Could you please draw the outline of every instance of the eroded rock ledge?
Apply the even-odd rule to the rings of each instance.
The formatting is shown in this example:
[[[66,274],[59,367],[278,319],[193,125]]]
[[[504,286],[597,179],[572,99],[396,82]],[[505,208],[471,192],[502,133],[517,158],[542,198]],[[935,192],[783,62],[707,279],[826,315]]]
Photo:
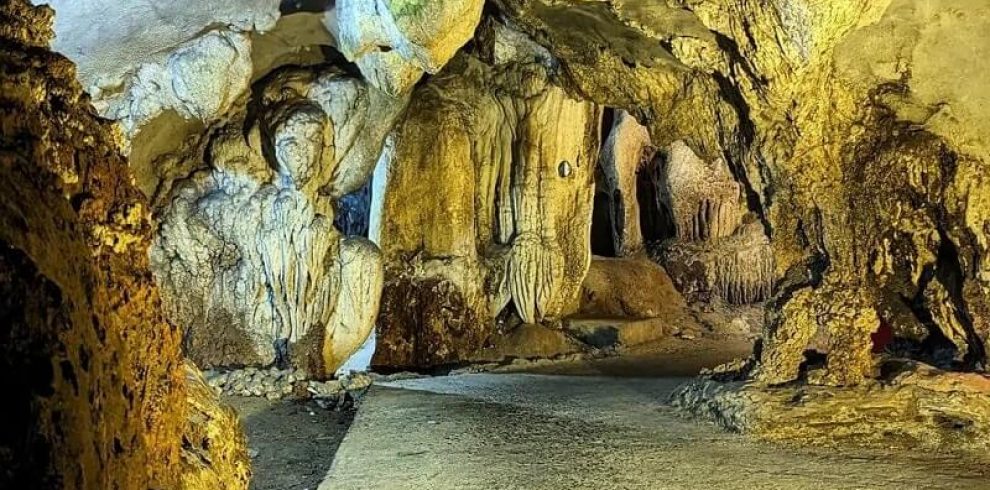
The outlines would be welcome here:
[[[888,449],[962,451],[984,459],[990,440],[990,377],[975,373],[951,373],[918,363],[894,360],[887,364],[888,373],[881,379],[866,382],[854,387],[836,388],[817,385],[789,385],[769,387],[751,383],[725,381],[726,373],[691,383],[680,388],[673,396],[673,404],[684,412],[709,420],[729,430],[741,432],[776,441],[791,441],[828,446],[851,444]]]

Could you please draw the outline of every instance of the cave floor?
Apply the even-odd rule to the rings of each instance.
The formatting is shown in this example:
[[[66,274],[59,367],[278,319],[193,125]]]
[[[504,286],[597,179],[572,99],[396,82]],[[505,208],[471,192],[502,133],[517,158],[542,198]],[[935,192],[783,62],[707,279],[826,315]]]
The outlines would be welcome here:
[[[326,480],[320,485],[319,490],[360,489],[716,489],[802,489],[924,488],[987,489],[990,471],[976,462],[969,462],[954,456],[865,450],[800,448],[762,443],[678,416],[665,405],[670,392],[688,378],[678,376],[680,363],[641,365],[635,355],[578,366],[551,368],[556,374],[512,373],[469,374],[378,383],[365,396],[349,431],[341,442]],[[675,376],[663,371],[672,368]]]
[[[225,402],[235,408],[239,414],[247,436],[252,463],[251,490],[314,490],[325,477],[338,447],[353,419],[354,412],[349,410],[335,411],[322,408],[312,401],[281,400],[271,401],[258,397],[225,396]]]

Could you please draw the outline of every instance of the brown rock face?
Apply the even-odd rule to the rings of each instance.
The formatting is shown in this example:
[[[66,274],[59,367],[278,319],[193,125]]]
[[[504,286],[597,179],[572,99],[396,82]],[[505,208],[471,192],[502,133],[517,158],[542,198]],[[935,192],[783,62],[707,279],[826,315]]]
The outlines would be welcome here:
[[[151,226],[147,203],[135,186],[108,127],[96,116],[75,80],[72,64],[44,48],[50,37],[51,11],[14,0],[0,6],[0,282],[0,369],[0,387],[4,392],[4,428],[0,432],[0,488],[180,488],[179,462],[185,411],[179,330],[164,320],[157,291],[147,265]]]
[[[409,368],[441,365],[464,360],[468,354],[480,347],[494,329],[494,323],[485,321],[469,307],[460,291],[449,282],[437,279],[400,278],[386,283],[378,321],[378,334],[375,354],[372,363],[372,367],[399,368]]]
[[[247,443],[237,413],[231,408],[218,403],[216,392],[209,386],[197,367],[187,361],[184,368],[186,384],[186,402],[188,409],[182,442],[182,489],[187,490],[243,489],[248,487],[251,474]]]
[[[685,300],[674,286],[671,279],[663,268],[644,257],[626,259],[600,258],[596,257],[592,262],[582,287],[580,314],[584,316],[595,316],[637,318],[647,318],[664,317],[671,321],[683,319],[675,317],[683,313],[687,307]]]

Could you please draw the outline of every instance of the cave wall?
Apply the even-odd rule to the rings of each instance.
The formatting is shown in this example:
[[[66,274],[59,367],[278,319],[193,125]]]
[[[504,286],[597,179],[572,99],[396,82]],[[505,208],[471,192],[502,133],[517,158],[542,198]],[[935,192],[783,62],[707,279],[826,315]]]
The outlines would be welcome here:
[[[4,320],[0,332],[0,384],[6,393],[2,411],[6,421],[0,435],[0,486],[7,488],[206,488],[187,478],[189,458],[182,439],[188,435],[187,407],[190,402],[222,411],[214,392],[187,393],[177,327],[165,320],[149,267],[147,252],[153,228],[147,202],[134,185],[113,130],[96,114],[75,78],[75,67],[66,59],[48,51],[53,11],[16,0],[0,5],[0,201],[0,315]],[[216,445],[203,450],[208,458],[199,469],[234,488],[247,488],[248,462],[236,419],[222,426],[203,422],[200,427],[216,430]],[[223,452],[229,460],[228,468],[208,462]]]
[[[239,365],[295,365],[318,377],[330,376],[362,343],[372,328],[382,286],[382,261],[376,245],[361,237],[347,237],[333,226],[337,200],[361,188],[369,178],[388,130],[405,105],[406,98],[392,98],[338,69],[326,66],[308,69],[286,68],[259,82],[251,101],[246,101],[235,118],[194,142],[174,164],[179,176],[158,194],[161,225],[151,256],[170,318],[186,327],[185,347],[189,356],[203,367]]]

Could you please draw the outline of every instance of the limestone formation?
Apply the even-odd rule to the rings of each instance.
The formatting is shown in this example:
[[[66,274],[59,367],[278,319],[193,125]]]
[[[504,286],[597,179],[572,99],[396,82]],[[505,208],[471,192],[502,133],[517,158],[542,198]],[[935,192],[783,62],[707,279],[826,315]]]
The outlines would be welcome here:
[[[669,212],[677,239],[684,242],[713,241],[733,235],[740,222],[746,208],[741,205],[742,187],[734,178],[723,160],[708,162],[702,160],[682,141],[676,141],[668,148],[664,164],[659,168],[658,185],[661,190],[659,197],[661,203]]]
[[[662,148],[680,139],[704,162],[724,161],[753,223],[770,233],[775,284],[767,306],[769,322],[758,368],[758,378],[772,384],[797,380],[832,385],[866,383],[876,374],[876,355],[886,350],[954,369],[985,369],[987,324],[986,224],[990,218],[986,205],[986,123],[971,115],[987,95],[986,89],[949,80],[979,80],[990,68],[976,53],[986,52],[988,39],[980,33],[990,15],[985,5],[963,0],[936,3],[911,0],[852,2],[773,1],[767,2],[692,2],[687,6],[644,6],[619,0],[590,3],[572,1],[498,0],[499,12],[551,52],[562,68],[562,85],[599,103],[625,109],[650,129],[654,144]],[[706,206],[685,210],[678,227],[696,237],[710,232],[699,224],[721,223],[718,211]],[[823,369],[804,377],[801,371],[808,348],[827,357]],[[895,341],[878,343],[874,339],[890,329]],[[739,272],[730,260],[725,270],[731,276]]]
[[[889,366],[891,373],[886,379],[871,381],[860,386],[840,389],[809,386],[784,386],[767,389],[739,382],[728,383],[702,379],[679,389],[673,396],[673,402],[680,410],[707,419],[735,432],[744,432],[775,441],[799,440],[804,443],[824,446],[859,445],[887,450],[899,448],[915,451],[921,450],[962,452],[980,458],[984,457],[988,447],[990,396],[990,378],[976,373],[947,373],[925,365],[909,363]]]
[[[182,44],[167,58],[158,63],[145,63],[138,67],[120,95],[105,96],[96,103],[102,114],[119,122],[128,138],[133,138],[144,125],[167,111],[173,111],[185,119],[193,119],[208,123],[216,119],[229,110],[236,99],[247,90],[252,76],[251,41],[246,34],[223,30],[215,30]]]
[[[640,124],[626,111],[617,111],[611,128],[603,128],[609,131],[607,139],[603,142],[598,175],[596,179],[596,213],[601,209],[607,213],[602,222],[608,224],[603,232],[610,243],[607,249],[612,255],[620,257],[629,256],[643,250],[644,240],[641,224],[640,197],[638,178],[648,169],[656,150],[652,145],[648,129]],[[599,238],[593,235],[593,240]]]
[[[156,133],[176,133],[180,142],[187,125],[195,121],[205,125],[220,118],[249,87],[253,73],[252,33],[273,29],[279,17],[278,1],[272,0],[202,2],[182,0],[152,7],[146,4],[113,0],[51,0],[37,3],[49,3],[57,10],[54,49],[74,61],[79,68],[79,77],[101,114],[120,123],[126,137],[125,152],[130,153],[130,144],[145,126],[162,117],[179,118],[190,122],[182,124],[160,124],[151,130]],[[151,150],[143,147],[138,155],[138,167],[146,166],[142,153]],[[166,139],[161,135],[145,135],[146,139]]]
[[[593,260],[583,283],[579,314],[583,316],[600,317],[643,318],[661,318],[670,323],[680,324],[689,320],[681,317],[687,310],[685,300],[675,287],[674,283],[663,268],[645,257],[627,259],[605,258],[597,258]]]
[[[53,11],[13,0],[0,7],[0,129],[0,314],[5,320],[0,346],[0,386],[3,390],[7,428],[0,437],[0,488],[207,488],[189,484],[180,461],[190,392],[183,376],[179,330],[165,320],[146,254],[153,229],[146,200],[135,187],[109,126],[97,116],[75,78],[75,69],[67,59],[47,51]],[[246,489],[246,479],[233,480],[220,460],[202,460],[197,471],[201,476],[225,481],[225,488]],[[227,442],[238,465],[247,463],[236,454],[245,450],[233,426],[216,426],[212,436]],[[218,400],[211,396],[197,399],[201,410],[219,410]]]
[[[359,237],[345,238],[333,226],[335,199],[360,188],[369,177],[389,126],[405,102],[390,98],[335,69],[284,70],[272,76],[258,93],[257,121],[243,115],[204,138],[197,150],[188,152],[179,168],[192,168],[190,175],[158,190],[162,226],[152,253],[153,265],[164,292],[165,305],[173,321],[186,326],[186,351],[200,366],[295,364],[318,377],[331,375],[367,337],[373,325],[382,286],[382,263],[377,247]]]
[[[704,162],[683,142],[677,141],[664,151],[643,180],[646,211],[657,218],[651,224],[661,232],[653,235],[667,239],[650,243],[649,250],[657,261],[663,264],[672,275],[680,291],[693,301],[709,302],[716,298],[735,304],[755,303],[770,297],[775,275],[772,251],[763,227],[747,210],[742,187],[734,178],[724,161]]]
[[[276,24],[281,4],[272,0],[149,3],[112,0],[55,0],[59,49],[80,64],[80,78],[93,90],[99,113],[119,121],[119,143],[132,148],[135,184],[153,200],[150,208],[137,192],[108,132],[89,109],[67,62],[42,50],[49,35],[45,16],[18,0],[0,6],[2,129],[0,287],[15,325],[2,372],[41,372],[44,383],[9,380],[19,399],[42,400],[19,413],[39,437],[13,452],[52,455],[14,467],[17,478],[65,477],[67,482],[121,488],[176,487],[183,391],[178,343],[199,365],[299,367],[313,377],[328,378],[378,323],[376,366],[422,369],[465,361],[484,347],[563,338],[562,321],[571,315],[666,317],[665,308],[683,300],[716,309],[763,302],[766,320],[761,343],[732,386],[723,373],[681,393],[689,410],[768,437],[877,442],[875,433],[928,446],[985,449],[990,288],[990,100],[990,5],[977,0],[709,0],[637,2],[626,0],[341,0],[321,3]],[[668,305],[633,287],[668,289],[659,269],[626,271],[646,250],[680,291]],[[159,280],[170,325],[162,319],[149,271]],[[626,261],[592,263],[591,250]],[[110,432],[85,431],[88,424],[105,424]],[[143,252],[153,240],[150,266]]]
[[[544,52],[498,23],[484,26],[492,48],[486,52],[492,65],[470,55],[457,57],[444,72],[414,92],[408,114],[393,133],[380,164],[383,192],[373,208],[373,235],[382,247],[388,268],[374,364],[396,366],[443,364],[465,358],[493,333],[495,317],[511,302],[514,311],[527,323],[556,319],[575,309],[582,281],[590,262],[590,227],[594,163],[597,158],[598,111],[594,105],[575,100],[547,82],[548,65],[538,62],[518,68],[506,65],[515,59],[530,60]]]
[[[396,96],[408,91],[424,73],[435,74],[452,58],[459,48],[470,40],[481,17],[484,0],[339,0],[336,5],[333,30],[337,33],[340,51],[349,59],[356,63],[369,83],[387,93]]]
[[[748,304],[760,302],[770,297],[775,276],[773,258],[769,242],[759,222],[740,225],[732,235],[712,242],[683,242],[676,240],[651,245],[652,256],[670,272],[679,290],[693,301],[709,301],[719,299],[735,304]]]
[[[187,407],[186,422],[183,434],[182,459],[182,479],[180,488],[186,490],[229,489],[247,489],[250,481],[251,472],[247,444],[238,416],[232,408],[220,404],[217,393],[207,383],[199,369],[187,361],[185,366]]]

